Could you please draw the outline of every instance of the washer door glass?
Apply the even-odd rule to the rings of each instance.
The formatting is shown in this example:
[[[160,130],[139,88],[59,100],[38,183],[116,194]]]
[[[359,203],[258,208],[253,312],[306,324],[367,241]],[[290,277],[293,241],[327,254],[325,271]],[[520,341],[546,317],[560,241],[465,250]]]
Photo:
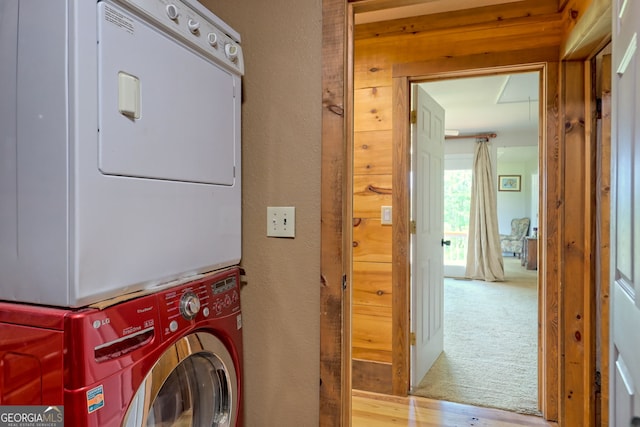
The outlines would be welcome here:
[[[196,355],[182,361],[172,372],[160,390],[149,412],[146,424],[148,426],[228,426],[231,409],[227,374],[220,360],[210,355]]]
[[[123,423],[125,427],[159,426],[184,427],[190,426],[197,427],[227,427],[235,425],[237,382],[234,368],[228,352],[221,342],[209,334],[198,333],[182,339],[165,352],[140,386],[130,405]]]

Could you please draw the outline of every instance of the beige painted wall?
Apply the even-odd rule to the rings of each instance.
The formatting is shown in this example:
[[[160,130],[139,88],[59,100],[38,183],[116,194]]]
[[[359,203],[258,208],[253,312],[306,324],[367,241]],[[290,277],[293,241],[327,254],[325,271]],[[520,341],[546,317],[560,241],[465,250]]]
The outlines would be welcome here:
[[[202,0],[203,4],[241,33],[246,68],[243,83],[243,172],[243,258],[241,264],[246,269],[248,284],[241,292],[244,328],[244,413],[246,426],[316,426],[319,422],[319,333],[321,116],[321,33],[322,1],[270,0]],[[279,239],[266,237],[266,206],[296,206],[296,239]]]

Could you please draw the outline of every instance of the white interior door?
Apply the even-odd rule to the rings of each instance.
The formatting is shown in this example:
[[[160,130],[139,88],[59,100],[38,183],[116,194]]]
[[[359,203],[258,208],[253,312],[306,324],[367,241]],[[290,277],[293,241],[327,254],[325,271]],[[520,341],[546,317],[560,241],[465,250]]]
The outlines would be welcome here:
[[[443,350],[443,320],[444,316],[443,273],[443,255],[441,243],[443,236],[443,184],[444,162],[444,109],[418,85],[413,85],[413,109],[416,113],[416,122],[412,129],[412,145],[413,149],[412,162],[413,169],[412,196],[412,217],[416,225],[416,230],[412,246],[412,294],[411,298],[412,312],[411,318],[412,328],[415,335],[415,344],[411,350],[411,388],[416,387]]]
[[[640,276],[636,276],[640,266],[640,172],[634,168],[640,164],[640,84],[637,48],[637,34],[640,30],[640,4],[636,1],[615,1],[616,8],[613,14],[613,90],[612,163],[613,192],[612,205],[612,251],[611,313],[612,335],[610,408],[611,426],[640,425],[640,335]]]

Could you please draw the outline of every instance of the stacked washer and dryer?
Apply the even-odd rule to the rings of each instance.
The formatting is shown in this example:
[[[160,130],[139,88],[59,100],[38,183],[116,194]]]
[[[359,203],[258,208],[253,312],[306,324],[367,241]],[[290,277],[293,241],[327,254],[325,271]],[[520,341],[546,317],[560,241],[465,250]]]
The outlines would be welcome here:
[[[241,426],[242,332],[240,301],[241,212],[240,114],[243,61],[239,34],[195,0],[0,0],[0,405],[54,405],[72,426]]]

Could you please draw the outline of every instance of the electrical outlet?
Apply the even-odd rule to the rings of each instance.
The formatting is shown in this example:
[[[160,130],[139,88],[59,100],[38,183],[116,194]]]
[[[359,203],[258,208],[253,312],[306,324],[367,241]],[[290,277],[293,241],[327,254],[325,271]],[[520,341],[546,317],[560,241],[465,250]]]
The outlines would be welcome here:
[[[267,237],[278,237],[295,238],[295,207],[267,207]]]

